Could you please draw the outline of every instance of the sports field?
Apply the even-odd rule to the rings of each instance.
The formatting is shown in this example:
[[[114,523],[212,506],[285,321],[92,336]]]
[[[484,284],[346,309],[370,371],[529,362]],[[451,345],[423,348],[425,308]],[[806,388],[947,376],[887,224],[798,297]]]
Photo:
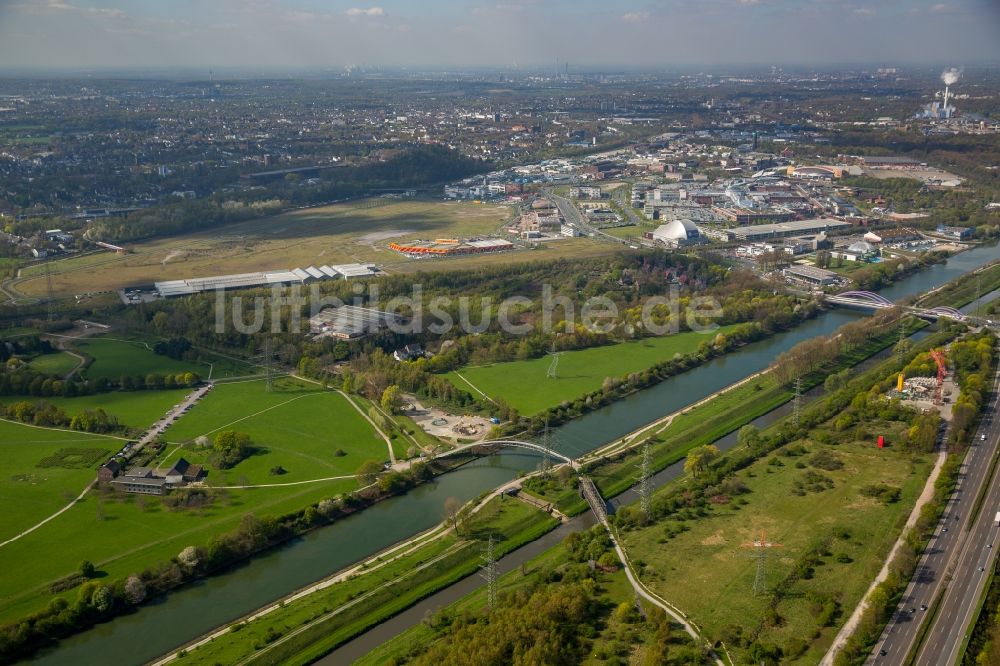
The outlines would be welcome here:
[[[760,640],[800,654],[786,663],[817,664],[844,620],[875,577],[925,481],[930,468],[928,458],[914,458],[894,449],[877,450],[872,442],[846,442],[827,446],[807,439],[801,443],[807,452],[794,456],[772,455],[737,475],[750,491],[725,504],[714,505],[706,516],[690,520],[667,519],[647,528],[623,533],[623,542],[632,560],[645,563],[641,579],[698,623],[711,641],[722,637],[730,626],[740,626],[747,634],[761,626]],[[829,543],[810,577],[799,577],[776,605],[778,619],[764,619],[776,585],[792,573],[795,566],[813,545],[825,540]],[[767,592],[754,596],[753,588],[757,565],[749,545],[763,533],[775,546],[765,568]],[[859,491],[879,483],[900,488],[900,500],[886,504]],[[833,470],[814,465],[812,456],[821,450],[834,454],[844,466]],[[894,442],[902,424],[885,424],[876,429]],[[821,618],[824,602],[840,611],[827,627]],[[822,475],[830,481],[809,486],[808,475]],[[804,637],[808,645],[788,648]],[[833,435],[848,440],[842,432]]]
[[[81,492],[96,475],[96,460],[103,461],[107,456],[120,449],[124,442],[103,436],[38,428],[0,420],[0,505],[8,509],[0,512],[0,542],[5,541],[60,509]]]
[[[264,382],[259,380],[219,384],[187,414],[164,433],[164,439],[172,443],[158,464],[169,463],[181,455],[191,462],[206,462],[211,452],[210,447],[197,444],[198,438],[205,437],[209,444],[219,431],[234,430],[249,433],[258,451],[228,471],[211,470],[208,480],[212,486],[286,483],[338,476],[351,476],[364,461],[372,459],[380,462],[389,458],[387,445],[367,421],[342,395],[294,380],[285,378],[275,382],[272,392],[266,392]],[[269,470],[281,466],[287,473],[273,476]],[[337,455],[338,448],[344,455]]]
[[[553,358],[549,355],[534,359],[463,368],[446,375],[457,387],[476,394],[480,391],[491,397],[501,397],[524,415],[530,415],[601,388],[606,377],[621,377],[629,373],[642,371],[658,362],[671,359],[675,354],[685,355],[696,351],[703,341],[713,339],[715,334],[731,331],[735,326],[726,326],[711,333],[683,332],[672,335],[561,353],[554,378],[546,377]]]
[[[508,219],[509,209],[505,206],[433,200],[377,200],[374,207],[367,202],[352,202],[302,210],[234,224],[206,231],[125,244],[131,253],[124,255],[100,253],[50,263],[54,293],[64,295],[111,290],[124,286],[150,284],[155,281],[265,270],[278,270],[315,265],[357,262],[374,262],[385,265],[414,263],[385,247],[393,240],[406,239],[460,238],[491,233]],[[26,294],[37,296],[45,293],[46,284],[42,267],[30,267],[22,274],[29,278],[15,284],[16,289]]]

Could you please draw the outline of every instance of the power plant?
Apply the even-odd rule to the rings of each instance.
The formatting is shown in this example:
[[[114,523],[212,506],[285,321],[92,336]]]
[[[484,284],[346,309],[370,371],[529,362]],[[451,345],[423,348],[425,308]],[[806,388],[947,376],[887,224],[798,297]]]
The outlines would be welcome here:
[[[918,114],[918,118],[933,120],[948,120],[952,118],[955,112],[955,107],[948,104],[951,97],[951,92],[950,88],[960,80],[962,73],[960,69],[951,67],[943,71],[941,75],[941,79],[945,86],[943,93],[941,102],[935,101],[925,106],[922,112]]]

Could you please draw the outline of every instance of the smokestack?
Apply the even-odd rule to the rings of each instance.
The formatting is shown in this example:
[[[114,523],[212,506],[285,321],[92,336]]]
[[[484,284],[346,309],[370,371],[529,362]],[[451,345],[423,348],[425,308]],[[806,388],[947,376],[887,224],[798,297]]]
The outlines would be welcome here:
[[[946,85],[944,93],[944,104],[943,109],[944,107],[945,112],[947,112],[948,106],[948,102],[950,90],[948,85]]]

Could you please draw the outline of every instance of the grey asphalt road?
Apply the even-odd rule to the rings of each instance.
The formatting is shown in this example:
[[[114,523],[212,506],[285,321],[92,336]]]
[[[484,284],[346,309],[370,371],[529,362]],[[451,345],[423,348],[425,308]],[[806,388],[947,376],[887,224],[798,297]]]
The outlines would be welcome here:
[[[1000,420],[997,416],[999,373],[994,379],[993,391],[982,422],[962,466],[956,488],[911,581],[898,606],[866,663],[882,666],[902,665],[915,645],[920,628],[933,608],[933,603],[940,595],[941,603],[914,664],[952,665],[956,659],[977,601],[989,574],[995,552],[998,533],[994,517],[1000,509],[1000,474],[989,479],[989,469],[1000,444]],[[972,517],[973,506],[983,484],[988,481],[990,485],[978,516]]]

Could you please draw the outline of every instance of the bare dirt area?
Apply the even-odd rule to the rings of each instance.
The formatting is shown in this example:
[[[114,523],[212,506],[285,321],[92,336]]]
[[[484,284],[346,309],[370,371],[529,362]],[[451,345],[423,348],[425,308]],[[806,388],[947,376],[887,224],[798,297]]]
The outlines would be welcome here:
[[[457,416],[435,408],[425,407],[414,396],[406,395],[404,399],[403,413],[414,421],[419,427],[432,436],[455,442],[459,440],[476,441],[482,440],[491,429],[491,424],[488,419],[473,415]]]
[[[906,178],[917,180],[924,182],[935,181],[963,180],[961,177],[943,170],[931,167],[919,169],[871,169],[867,170],[866,175],[879,179]]]

